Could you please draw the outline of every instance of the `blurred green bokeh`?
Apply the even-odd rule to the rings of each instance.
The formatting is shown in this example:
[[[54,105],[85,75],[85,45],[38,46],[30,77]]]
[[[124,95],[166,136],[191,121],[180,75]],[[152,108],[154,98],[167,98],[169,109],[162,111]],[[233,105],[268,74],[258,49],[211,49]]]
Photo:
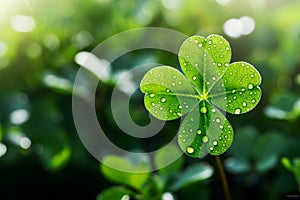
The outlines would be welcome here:
[[[253,64],[261,74],[263,79],[262,86],[263,96],[257,108],[249,113],[239,116],[227,115],[235,130],[235,140],[230,150],[222,156],[233,199],[284,199],[291,195],[298,195],[299,165],[295,165],[294,173],[290,172],[280,161],[283,156],[295,161],[300,155],[300,1],[296,0],[188,0],[153,0],[149,1],[135,0],[71,0],[65,1],[51,0],[0,0],[0,192],[0,199],[96,199],[98,194],[115,184],[124,184],[115,189],[119,195],[128,190],[127,185],[135,191],[136,188],[101,173],[99,169],[99,162],[89,154],[77,135],[72,116],[72,88],[79,65],[75,57],[80,53],[92,51],[101,42],[118,33],[135,28],[146,27],[162,27],[172,29],[188,35],[208,35],[214,33],[224,36],[230,43],[233,51],[232,62],[242,60]],[[127,149],[155,150],[170,140],[177,132],[180,121],[168,122],[159,135],[146,140],[133,140],[122,133],[113,119],[110,107],[110,101],[116,78],[123,72],[135,66],[151,62],[162,63],[178,67],[177,56],[161,51],[148,49],[135,51],[122,56],[111,64],[112,73],[106,80],[102,80],[97,91],[96,107],[100,123],[115,143]],[[223,193],[215,162],[212,155],[200,160],[183,157],[177,166],[170,166],[170,184],[189,172],[190,167],[202,162],[201,166],[209,163],[214,169],[214,175],[207,180],[185,185],[176,191],[158,186],[157,173],[166,182],[166,170],[146,176],[153,181],[140,190],[150,190],[152,184],[157,184],[158,195],[163,194],[165,200],[178,199],[224,199]],[[143,95],[137,90],[131,100],[130,113],[137,124],[146,125],[149,121],[148,113],[143,106]],[[131,37],[124,44],[131,42]]]

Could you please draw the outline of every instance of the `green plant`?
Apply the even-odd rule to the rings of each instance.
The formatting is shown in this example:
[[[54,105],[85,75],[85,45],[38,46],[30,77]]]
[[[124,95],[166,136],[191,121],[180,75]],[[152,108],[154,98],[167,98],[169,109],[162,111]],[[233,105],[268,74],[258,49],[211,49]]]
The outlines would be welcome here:
[[[229,43],[223,37],[216,35],[211,35],[206,38],[199,36],[193,36],[184,41],[179,52],[179,60],[181,68],[185,76],[175,68],[164,66],[154,68],[147,72],[143,78],[140,85],[141,90],[145,95],[144,101],[146,109],[153,115],[159,119],[164,120],[171,120],[179,118],[186,114],[178,133],[178,141],[181,148],[188,156],[195,157],[203,157],[208,153],[215,155],[219,155],[225,152],[230,146],[233,140],[233,130],[231,125],[222,112],[222,110],[232,114],[240,114],[245,113],[253,109],[259,101],[261,96],[261,91],[259,87],[261,81],[261,77],[258,71],[251,65],[245,62],[236,62],[229,64],[231,57],[231,49]]]
[[[288,158],[287,157],[283,157],[281,160],[282,165],[288,170],[292,173],[293,173],[295,177],[298,184],[298,191],[300,191],[300,158],[295,158],[294,157],[293,162]]]
[[[146,109],[155,117],[162,120],[171,120],[179,118],[185,115],[178,132],[178,143],[182,150],[190,157],[204,157],[209,153],[216,156],[225,152],[231,145],[234,137],[233,128],[222,112],[223,111],[233,114],[240,114],[245,113],[253,109],[261,99],[261,91],[259,87],[261,81],[261,77],[259,73],[251,64],[244,62],[236,62],[229,64],[231,57],[231,49],[229,43],[222,37],[218,35],[211,35],[206,38],[199,36],[192,36],[185,40],[179,50],[179,63],[184,74],[174,68],[167,66],[156,67],[147,72],[141,81],[140,88],[145,95],[144,101]],[[224,171],[219,157],[216,157],[217,164],[220,172],[225,193],[226,199],[230,199],[228,185]]]
[[[98,195],[97,199],[100,200],[125,199],[152,200],[159,200],[164,199],[164,196],[170,196],[174,197],[174,192],[194,183],[206,180],[212,176],[213,172],[213,168],[209,164],[204,162],[196,163],[183,169],[183,157],[179,157],[176,161],[164,168],[163,168],[170,157],[180,153],[180,151],[177,147],[172,145],[167,148],[160,149],[154,156],[154,164],[159,170],[155,173],[150,173],[150,166],[148,158],[130,155],[121,157],[110,155],[105,157],[102,164],[100,165],[100,169],[103,175],[109,180],[120,185],[111,187],[103,191]],[[206,197],[207,192],[202,192],[204,193],[197,196],[202,199]],[[121,165],[124,170],[127,169],[128,172],[115,170]],[[134,173],[135,169],[137,171],[146,170],[142,173]]]

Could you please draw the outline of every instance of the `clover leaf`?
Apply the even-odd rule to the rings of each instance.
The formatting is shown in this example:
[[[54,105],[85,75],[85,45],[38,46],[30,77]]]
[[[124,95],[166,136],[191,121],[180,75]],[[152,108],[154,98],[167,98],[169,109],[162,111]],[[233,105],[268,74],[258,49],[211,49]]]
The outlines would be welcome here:
[[[233,114],[240,114],[245,113],[253,109],[259,103],[261,96],[261,90],[259,86],[261,82],[261,77],[258,71],[251,64],[244,62],[235,62],[230,64],[231,54],[231,49],[229,43],[222,37],[218,35],[211,35],[206,38],[199,36],[192,36],[185,40],[179,50],[179,62],[183,73],[172,67],[166,66],[159,66],[148,71],[144,76],[140,85],[140,89],[145,95],[144,101],[146,109],[155,117],[162,120],[173,120],[187,114],[183,119],[178,134],[178,142],[182,150],[188,155],[192,157],[203,157],[208,153],[215,155],[219,155],[225,152],[231,145],[233,138],[233,130],[231,125],[224,115],[227,112]]]

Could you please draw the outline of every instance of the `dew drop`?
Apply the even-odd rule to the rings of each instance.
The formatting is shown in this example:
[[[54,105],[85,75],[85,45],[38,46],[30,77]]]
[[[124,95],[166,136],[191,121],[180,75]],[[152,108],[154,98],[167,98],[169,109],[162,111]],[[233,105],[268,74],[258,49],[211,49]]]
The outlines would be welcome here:
[[[202,107],[200,110],[200,112],[205,114],[206,112],[207,114],[207,108],[206,107]]]
[[[197,130],[197,134],[200,135],[202,133],[201,130]]]
[[[209,41],[208,44],[211,45],[212,43],[212,41]]]
[[[207,143],[209,139],[208,138],[207,136],[203,136],[202,138],[202,142],[205,143]]]
[[[151,98],[155,97],[155,93],[154,95],[153,93],[149,95]]]
[[[154,107],[156,104],[155,103],[151,103],[152,106]]]
[[[188,147],[187,150],[187,152],[191,154],[194,153],[194,148],[192,147]]]
[[[199,41],[197,40],[195,40],[195,42],[197,45]]]
[[[180,109],[182,109],[182,106],[180,105],[177,107]]]
[[[181,117],[182,115],[183,114],[178,112],[177,115],[177,116]]]
[[[162,97],[164,98],[161,98],[161,102],[164,103],[166,102],[166,98]]]
[[[245,107],[248,105],[246,104],[248,103],[244,102],[241,104]]]
[[[218,63],[218,66],[221,67],[223,65],[220,63]]]
[[[242,109],[239,108],[235,109],[235,114],[240,114],[241,110]]]
[[[167,89],[166,92],[169,93],[170,91],[170,89]]]
[[[212,152],[214,148],[212,147],[210,147],[210,149]]]
[[[235,96],[233,96],[233,99],[236,100],[238,98]]]
[[[212,112],[215,113],[217,111],[214,109],[212,109]]]
[[[253,95],[253,92],[250,92],[250,95]]]
[[[170,108],[169,112],[172,113],[173,112]]]
[[[218,117],[216,120],[217,123],[220,123],[221,121]]]
[[[175,82],[172,82],[171,86],[172,85],[174,87],[176,85]]]
[[[243,92],[247,89],[244,88],[242,88],[241,91]]]
[[[204,44],[200,43],[199,42],[198,47],[202,47],[203,45]]]
[[[223,125],[220,125],[219,128],[222,129],[223,129]]]
[[[249,90],[253,89],[253,84],[250,83],[248,86],[248,89],[251,89]]]
[[[254,103],[257,101],[254,99],[253,98],[251,102]]]
[[[253,74],[250,75],[252,79],[253,78],[256,76]]]
[[[184,66],[186,66],[187,65],[184,61]]]
[[[235,93],[236,91],[237,90],[232,90],[232,93]]]
[[[192,79],[195,80],[198,78],[195,76],[193,76]]]
[[[215,140],[213,142],[214,147],[215,146],[219,143]]]
[[[158,108],[161,110],[163,110],[163,107]]]
[[[231,49],[228,47],[224,48],[228,51]]]

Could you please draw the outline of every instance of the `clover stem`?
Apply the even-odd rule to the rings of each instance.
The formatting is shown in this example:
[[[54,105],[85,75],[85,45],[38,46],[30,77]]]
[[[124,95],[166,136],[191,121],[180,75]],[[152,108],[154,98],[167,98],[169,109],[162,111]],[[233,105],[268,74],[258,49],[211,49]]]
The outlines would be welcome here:
[[[223,168],[221,160],[219,156],[215,156],[216,161],[218,168],[219,172],[221,176],[222,183],[225,195],[225,199],[227,200],[231,200],[231,197],[228,184],[227,178]]]

